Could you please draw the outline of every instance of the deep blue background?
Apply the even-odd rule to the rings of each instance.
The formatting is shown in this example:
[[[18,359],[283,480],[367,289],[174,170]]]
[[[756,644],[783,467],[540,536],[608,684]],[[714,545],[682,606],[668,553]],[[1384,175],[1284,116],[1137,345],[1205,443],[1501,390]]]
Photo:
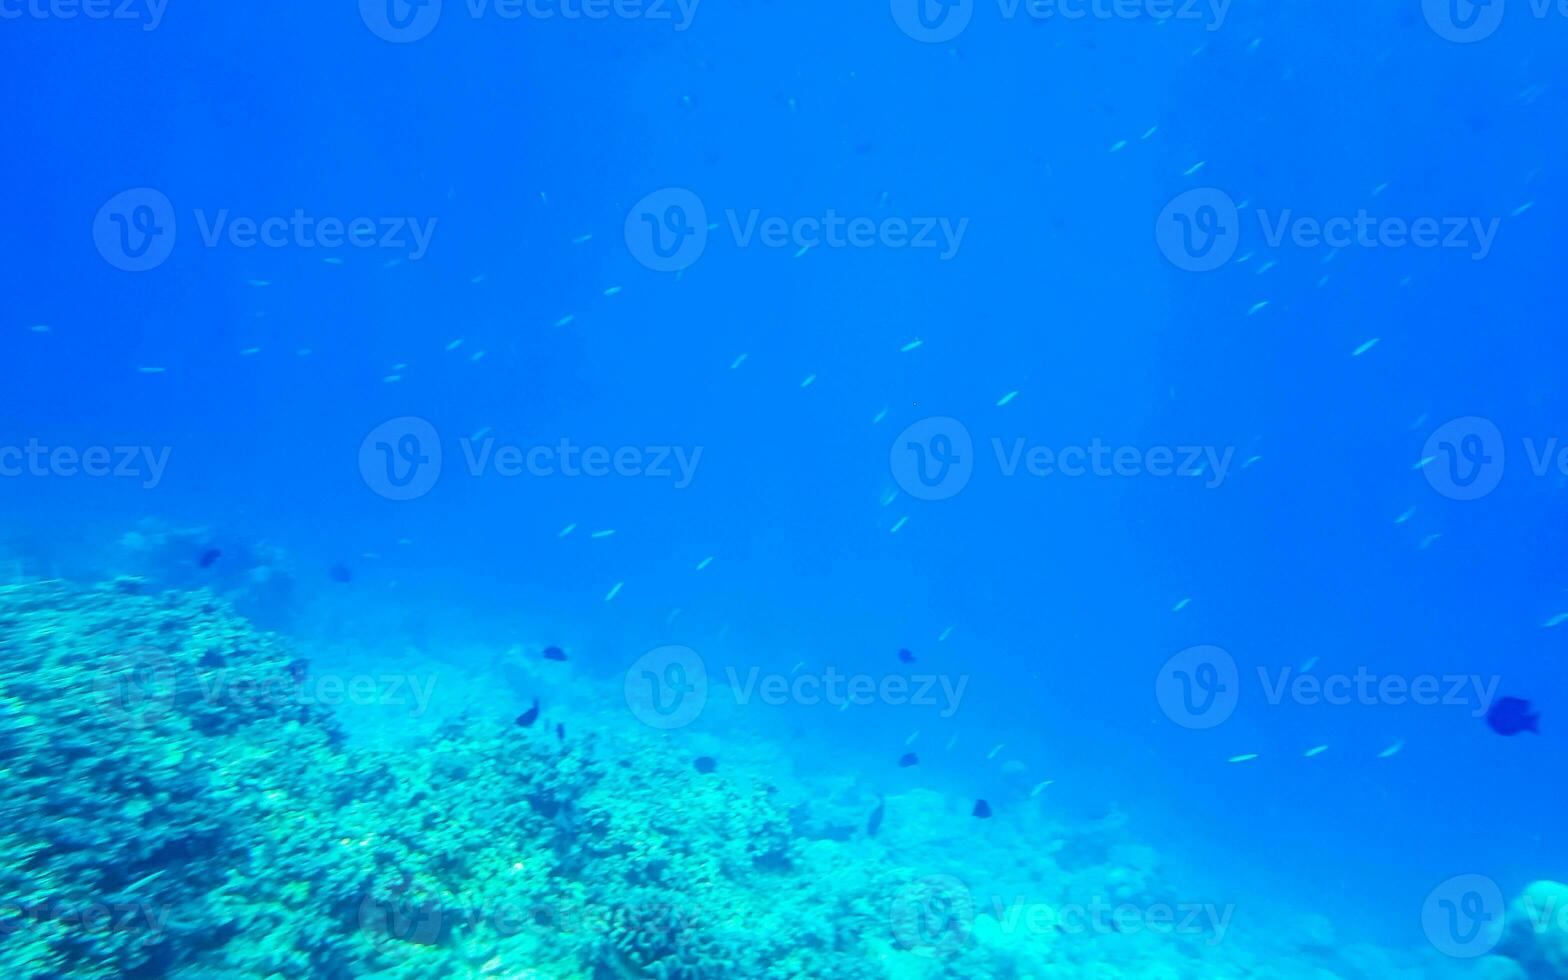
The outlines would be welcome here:
[[[661,643],[688,642],[716,661],[884,672],[898,646],[971,681],[961,712],[946,723],[917,712],[803,710],[779,729],[812,764],[900,787],[915,778],[957,794],[997,791],[996,764],[1018,758],[1071,813],[1122,806],[1173,861],[1207,870],[1225,898],[1364,912],[1367,932],[1411,940],[1426,891],[1447,876],[1479,870],[1506,885],[1568,874],[1568,850],[1554,831],[1564,781],[1564,632],[1540,624],[1565,609],[1563,477],[1531,474],[1522,441],[1568,437],[1562,413],[1565,23],[1515,7],[1496,36],[1467,46],[1441,40],[1414,3],[1279,11],[1238,1],[1218,31],[1193,23],[1004,21],[986,4],[957,41],[926,46],[901,35],[882,3],[814,8],[708,0],[684,33],[659,23],[473,20],[454,3],[427,40],[390,45],[367,31],[354,6],[174,3],[156,31],[133,23],[23,19],[0,23],[5,234],[0,239],[0,416],[5,444],[171,446],[162,485],[55,478],[0,479],[6,535],[66,556],[149,515],[269,538],[311,570],[351,561],[365,609],[434,609],[501,643],[520,621],[552,623],[612,679],[634,655]],[[1161,663],[1200,642],[1224,646],[1248,673],[1320,658],[1319,672],[1494,675],[1544,711],[1542,736],[1501,740],[1463,708],[1271,706],[1252,688],[1233,720],[1205,733],[1172,725],[1153,697]],[[359,441],[378,423],[407,414],[430,419],[448,444],[487,425],[507,443],[702,447],[697,481],[469,478],[450,469],[429,497],[402,504],[372,494],[358,472]],[[1503,218],[1491,255],[1405,249],[1306,250],[1243,240],[1252,258],[1203,275],[1175,269],[1155,247],[1154,219],[1173,195],[1205,185],[1276,213]],[[621,236],[628,207],[663,186],[689,187],[710,211],[968,218],[961,253],[945,263],[928,251],[739,248],[721,236],[678,278],[639,266]],[[200,247],[192,211],[254,215],[413,216],[438,222],[429,255],[388,268],[385,253]],[[1038,445],[1234,446],[1233,470],[1217,489],[1183,478],[1001,478],[988,452],[992,437]],[[951,501],[892,500],[889,450],[900,429],[929,415],[958,418],[981,445],[976,478]],[[1445,500],[1414,467],[1433,428],[1466,414],[1490,417],[1504,434],[1510,461],[1498,490],[1478,502]],[[92,219],[111,195],[144,185],[168,194],[183,222],[174,257],[151,273],[125,274],[99,258]],[[929,760],[916,775],[888,771],[907,734],[919,727]]]

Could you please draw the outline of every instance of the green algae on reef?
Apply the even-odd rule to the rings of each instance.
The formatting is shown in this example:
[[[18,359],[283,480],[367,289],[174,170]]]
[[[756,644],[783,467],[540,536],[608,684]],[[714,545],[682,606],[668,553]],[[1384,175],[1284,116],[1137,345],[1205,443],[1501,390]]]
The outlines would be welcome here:
[[[208,592],[145,592],[136,580],[93,588],[41,581],[0,588],[0,969],[8,977],[447,977],[707,980],[711,978],[1115,978],[1515,976],[1516,961],[1493,958],[1484,972],[1458,972],[1462,964],[1334,943],[1330,924],[1284,937],[1246,926],[1246,915],[1222,906],[1199,929],[1155,928],[1149,911],[1176,904],[1153,851],[1103,829],[989,821],[983,838],[937,794],[922,790],[887,798],[887,823],[873,841],[857,830],[865,815],[856,794],[822,786],[809,807],[725,771],[704,777],[672,745],[605,732],[567,739],[515,727],[506,712],[447,720],[417,751],[349,740],[331,711],[298,696],[295,652],[279,637],[258,632]],[[1081,916],[1096,903],[1140,911],[1102,928]]]

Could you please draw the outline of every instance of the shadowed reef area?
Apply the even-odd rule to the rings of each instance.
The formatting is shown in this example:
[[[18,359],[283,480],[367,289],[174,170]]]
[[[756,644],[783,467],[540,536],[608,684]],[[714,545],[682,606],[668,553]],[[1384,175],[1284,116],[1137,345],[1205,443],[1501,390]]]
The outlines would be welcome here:
[[[1543,882],[1516,902],[1499,954],[1463,962],[1429,950],[1398,951],[1337,942],[1331,920],[1179,900],[1154,851],[1114,822],[1065,826],[1040,808],[980,825],[942,796],[924,790],[888,797],[881,831],[867,836],[865,798],[837,784],[785,788],[739,765],[704,774],[661,735],[580,724],[563,736],[545,725],[522,729],[499,711],[451,716],[412,745],[350,734],[332,710],[298,692],[307,667],[285,639],[258,631],[208,591],[156,591],[133,578],[95,587],[31,580],[0,589],[0,969],[8,977],[143,977],[846,978],[1250,978],[1563,977],[1566,932],[1540,908],[1568,909],[1565,889]]]

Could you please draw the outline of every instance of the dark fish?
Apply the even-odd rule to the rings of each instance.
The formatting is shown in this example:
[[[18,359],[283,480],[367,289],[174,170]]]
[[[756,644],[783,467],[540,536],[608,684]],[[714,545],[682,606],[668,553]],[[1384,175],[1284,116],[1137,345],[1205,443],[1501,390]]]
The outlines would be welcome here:
[[[898,658],[901,663],[908,664],[916,663],[916,657],[909,649],[900,649],[898,652]]]
[[[918,765],[919,761],[918,755],[913,752],[902,755],[898,761],[899,768],[906,768]]]
[[[877,805],[872,812],[868,820],[866,829],[868,836],[874,837],[877,833],[883,821],[885,810],[885,800],[879,796]]]
[[[298,658],[287,664],[287,669],[292,679],[296,683],[303,683],[306,678],[309,663],[308,659]]]
[[[204,569],[209,568],[222,556],[221,550],[215,548],[204,551],[200,556],[198,560],[199,567]]]
[[[352,581],[353,573],[349,567],[343,564],[339,563],[333,565],[329,570],[329,576],[333,581],[341,583],[347,583]]]
[[[991,817],[992,813],[991,808],[987,801],[981,799],[977,800],[972,811],[972,816],[981,819],[987,819]]]
[[[716,771],[717,762],[713,757],[703,756],[698,758],[694,761],[694,765],[697,771],[702,774],[710,774]]]
[[[553,661],[564,662],[568,659],[566,655],[559,647],[553,646],[549,646],[543,652],[544,659]]]
[[[565,736],[564,724],[558,722],[555,730],[559,740],[564,742]]]
[[[1506,736],[1511,736],[1524,732],[1539,734],[1539,713],[1531,710],[1531,703],[1527,700],[1511,697],[1500,698],[1491,708],[1486,715],[1487,724],[1497,733]]]
[[[532,707],[517,717],[516,724],[521,727],[527,728],[532,726],[538,719],[540,712],[539,700],[536,697],[533,701]]]

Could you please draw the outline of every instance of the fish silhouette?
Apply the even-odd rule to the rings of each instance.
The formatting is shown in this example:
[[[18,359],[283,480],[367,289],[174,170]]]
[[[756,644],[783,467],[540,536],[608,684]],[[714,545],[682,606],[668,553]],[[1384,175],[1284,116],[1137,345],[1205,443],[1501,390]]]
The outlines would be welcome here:
[[[1531,710],[1531,703],[1527,700],[1511,697],[1505,697],[1498,700],[1487,713],[1486,718],[1487,724],[1497,733],[1506,736],[1511,736],[1524,732],[1539,734],[1539,713]]]
[[[521,727],[527,728],[532,726],[538,719],[540,712],[539,700],[536,697],[533,701],[532,707],[517,717],[516,724]]]
[[[872,812],[868,820],[866,829],[868,836],[875,837],[883,821],[885,810],[885,800],[879,796],[877,805]]]

